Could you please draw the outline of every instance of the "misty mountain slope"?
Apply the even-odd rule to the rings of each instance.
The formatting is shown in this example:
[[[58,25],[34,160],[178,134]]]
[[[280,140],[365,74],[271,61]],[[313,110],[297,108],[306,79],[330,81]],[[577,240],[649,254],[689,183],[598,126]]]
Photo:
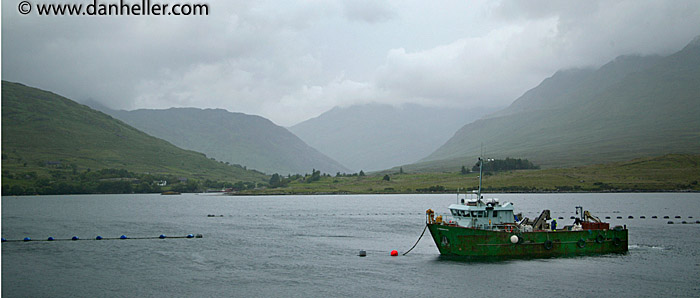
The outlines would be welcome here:
[[[693,42],[680,51],[668,57],[621,57],[590,73],[580,72],[574,80],[559,80],[567,83],[552,84],[563,72],[559,72],[522,96],[506,109],[463,127],[445,144],[414,167],[421,168],[455,168],[476,159],[483,141],[486,155],[501,158],[508,156],[527,158],[538,164],[551,167],[596,163],[623,160],[643,156],[671,153],[700,153],[700,74],[700,44]]]
[[[557,71],[553,76],[544,80],[536,87],[526,92],[505,109],[494,113],[491,117],[508,115],[520,112],[543,110],[554,110],[571,102],[573,96],[578,100],[586,100],[585,97],[593,96],[597,93],[620,81],[629,74],[649,68],[661,60],[661,56],[620,56],[596,70],[592,69],[573,69]]]
[[[261,173],[223,164],[209,159],[201,153],[181,149],[161,139],[155,138],[105,114],[53,93],[15,83],[2,81],[2,137],[3,173],[20,173],[36,170],[49,171],[48,164],[74,165],[82,171],[88,168],[94,170],[106,168],[124,169],[135,172],[143,172],[179,175],[190,178],[254,181],[261,182],[266,181],[266,176]]]
[[[363,170],[368,171],[384,169],[416,161],[432,152],[452,136],[457,129],[493,110],[484,108],[471,110],[455,108],[434,108],[415,105],[405,105],[400,107],[378,104],[368,104],[341,108],[337,107],[317,117],[295,125],[289,129],[310,145],[355,171]]]
[[[218,160],[242,165],[268,173],[292,174],[297,173],[310,173],[314,168],[326,173],[346,172],[347,168],[309,146],[286,129],[276,125],[263,117],[238,113],[233,113],[220,109],[173,108],[163,110],[105,111],[115,117],[145,132],[168,141],[180,147],[201,152]]]

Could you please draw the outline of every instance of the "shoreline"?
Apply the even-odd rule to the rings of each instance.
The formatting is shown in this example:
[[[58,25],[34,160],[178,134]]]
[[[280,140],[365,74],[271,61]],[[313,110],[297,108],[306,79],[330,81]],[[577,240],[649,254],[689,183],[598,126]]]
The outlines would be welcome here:
[[[269,193],[224,193],[225,196],[285,196],[290,195],[299,196],[308,195],[312,196],[333,195],[410,195],[433,194],[461,194],[464,192],[380,192],[367,192],[365,193],[359,192],[299,192],[273,192]],[[617,193],[700,193],[700,191],[694,190],[612,190],[608,191],[538,191],[534,192],[502,191],[489,191],[488,194],[551,194],[555,193],[576,194],[594,194]]]
[[[343,195],[420,195],[443,194],[464,194],[464,192],[449,192],[444,192],[356,192],[298,192],[300,193],[290,192],[258,193],[221,193],[202,192],[182,193],[183,194],[207,194],[225,196],[237,196],[241,197],[246,196],[320,196]],[[484,193],[493,194],[552,194],[556,193],[569,194],[595,194],[618,193],[700,193],[700,191],[694,190],[613,190],[611,191],[549,191],[527,192],[503,191],[490,191]],[[43,195],[39,194],[25,195],[2,195],[2,197],[26,197],[49,196],[80,195],[130,195],[122,193],[66,193],[62,194],[57,194]],[[132,195],[159,195],[162,193],[129,193]]]

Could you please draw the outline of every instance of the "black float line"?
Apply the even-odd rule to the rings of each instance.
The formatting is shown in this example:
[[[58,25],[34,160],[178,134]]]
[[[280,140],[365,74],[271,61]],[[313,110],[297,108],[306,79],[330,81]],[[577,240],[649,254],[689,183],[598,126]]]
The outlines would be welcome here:
[[[57,239],[50,237],[46,239],[32,239],[28,237],[24,239],[8,239],[2,238],[2,242],[42,242],[65,241],[83,241],[90,240],[94,241],[111,240],[130,240],[159,239],[176,239],[199,238],[203,238],[203,234],[189,234],[184,236],[168,236],[162,235],[158,236],[138,237],[102,237],[98,236],[94,238],[88,238],[82,239],[74,236],[74,238]]]

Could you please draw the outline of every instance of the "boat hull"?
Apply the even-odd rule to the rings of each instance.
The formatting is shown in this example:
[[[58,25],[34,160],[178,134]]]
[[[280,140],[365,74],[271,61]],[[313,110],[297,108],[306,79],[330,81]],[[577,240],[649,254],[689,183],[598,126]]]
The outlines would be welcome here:
[[[539,258],[567,256],[605,254],[612,253],[626,253],[628,249],[628,229],[619,228],[608,230],[555,231],[513,232],[477,229],[451,225],[431,223],[428,228],[437,247],[442,255],[453,256],[460,256],[476,258]],[[516,243],[512,243],[511,239],[513,235],[518,237]]]

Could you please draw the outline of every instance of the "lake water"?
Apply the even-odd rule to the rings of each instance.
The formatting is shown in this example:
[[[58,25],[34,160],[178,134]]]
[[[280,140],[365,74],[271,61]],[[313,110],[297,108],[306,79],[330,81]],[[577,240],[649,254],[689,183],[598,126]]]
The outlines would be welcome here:
[[[683,220],[693,223],[700,218],[700,193],[645,193],[641,194],[505,194],[493,196],[514,203],[516,210],[533,219],[543,209],[550,209],[555,217],[563,216],[558,225],[570,224],[575,206],[580,205],[600,217],[611,216],[610,225],[628,225],[630,243],[629,254],[494,262],[471,262],[441,257],[428,233],[407,256],[391,257],[389,252],[395,249],[402,253],[413,245],[424,228],[425,210],[431,208],[440,213],[448,213],[447,206],[457,201],[456,195],[381,195],[241,197],[186,194],[179,196],[143,195],[98,195],[19,197],[2,197],[2,237],[9,239],[44,239],[48,237],[92,239],[99,234],[104,237],[203,234],[202,239],[179,239],[4,242],[2,246],[2,297],[81,296],[145,296],[322,297],[326,296],[439,297],[489,296],[496,297],[656,297],[700,297],[700,224],[679,224]],[[359,250],[367,250],[367,257],[357,257]]]

